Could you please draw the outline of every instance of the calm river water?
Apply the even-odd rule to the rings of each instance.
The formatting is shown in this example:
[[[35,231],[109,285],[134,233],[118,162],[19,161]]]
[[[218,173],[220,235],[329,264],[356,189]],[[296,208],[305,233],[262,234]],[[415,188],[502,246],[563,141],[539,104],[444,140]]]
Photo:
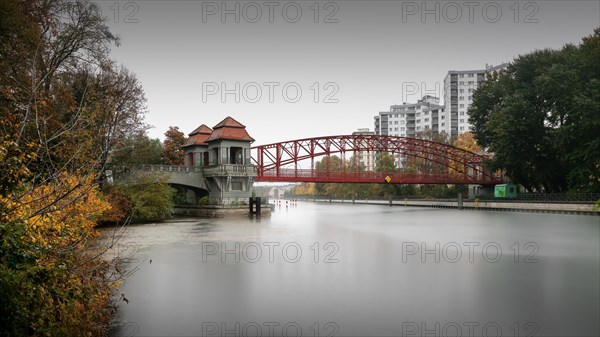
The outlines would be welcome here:
[[[258,221],[245,218],[204,219],[180,218],[165,222],[129,226],[120,241],[122,255],[127,258],[126,269],[133,272],[124,282],[121,291],[130,302],[119,301],[119,327],[114,336],[450,336],[600,336],[600,217],[570,215],[469,211],[363,205],[300,203],[296,206],[276,209],[275,213]],[[104,234],[109,235],[113,229],[105,229]]]

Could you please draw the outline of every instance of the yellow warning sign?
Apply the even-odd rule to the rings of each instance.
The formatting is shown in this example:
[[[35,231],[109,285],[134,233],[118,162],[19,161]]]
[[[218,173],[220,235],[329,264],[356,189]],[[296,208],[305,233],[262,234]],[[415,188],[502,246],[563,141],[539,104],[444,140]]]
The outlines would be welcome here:
[[[389,176],[386,176],[385,179],[386,182],[389,183],[390,183],[391,179]]]

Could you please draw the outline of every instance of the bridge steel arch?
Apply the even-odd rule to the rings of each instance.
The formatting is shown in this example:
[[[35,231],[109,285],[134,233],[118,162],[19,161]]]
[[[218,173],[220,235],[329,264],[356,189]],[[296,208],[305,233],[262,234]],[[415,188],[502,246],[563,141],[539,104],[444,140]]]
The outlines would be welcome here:
[[[402,137],[374,135],[343,135],[308,138],[252,147],[252,161],[257,167],[256,182],[340,182],[363,183],[384,183],[389,176],[390,183],[413,184],[473,184],[490,185],[502,183],[503,179],[488,170],[484,164],[487,157],[446,144],[422,139]],[[352,165],[353,169],[343,166],[342,170],[331,170],[329,166],[318,169],[315,165],[319,158],[338,154],[345,163],[349,154],[357,162],[360,154],[366,154],[375,157],[375,167],[382,158],[382,153],[389,153],[402,159],[405,166],[390,172],[375,169],[368,171],[358,169],[359,165]]]

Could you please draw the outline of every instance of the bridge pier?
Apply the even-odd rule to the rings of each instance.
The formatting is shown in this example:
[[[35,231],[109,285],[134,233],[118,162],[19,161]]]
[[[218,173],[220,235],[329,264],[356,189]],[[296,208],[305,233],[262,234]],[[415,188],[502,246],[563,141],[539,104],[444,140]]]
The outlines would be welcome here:
[[[211,204],[224,205],[234,205],[245,204],[248,199],[252,196],[252,188],[256,174],[256,167],[251,165],[232,165],[228,164],[205,168],[203,171],[205,182],[209,192],[209,196]]]

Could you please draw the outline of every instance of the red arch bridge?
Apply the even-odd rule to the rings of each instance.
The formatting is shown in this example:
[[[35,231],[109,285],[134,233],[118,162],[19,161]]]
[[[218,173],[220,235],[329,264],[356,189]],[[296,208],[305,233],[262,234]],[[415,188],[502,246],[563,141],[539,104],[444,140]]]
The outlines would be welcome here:
[[[324,182],[369,183],[432,184],[470,184],[491,185],[503,182],[503,178],[498,174],[487,169],[484,164],[487,157],[446,144],[427,140],[413,138],[373,135],[345,135],[311,138],[288,141],[252,147],[252,164],[256,166],[256,182]],[[340,160],[334,160],[331,156],[337,156]]]

